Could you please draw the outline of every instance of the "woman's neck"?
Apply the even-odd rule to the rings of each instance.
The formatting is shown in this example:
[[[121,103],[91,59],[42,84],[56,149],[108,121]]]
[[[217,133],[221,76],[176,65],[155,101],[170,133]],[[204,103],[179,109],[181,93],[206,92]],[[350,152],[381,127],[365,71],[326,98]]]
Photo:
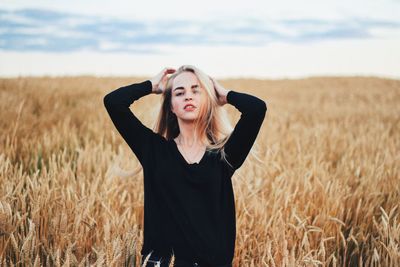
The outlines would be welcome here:
[[[202,145],[202,141],[201,139],[195,140],[195,138],[194,123],[189,122],[187,123],[183,121],[180,121],[179,126],[180,133],[177,137],[179,144],[184,146],[191,147],[197,145]]]

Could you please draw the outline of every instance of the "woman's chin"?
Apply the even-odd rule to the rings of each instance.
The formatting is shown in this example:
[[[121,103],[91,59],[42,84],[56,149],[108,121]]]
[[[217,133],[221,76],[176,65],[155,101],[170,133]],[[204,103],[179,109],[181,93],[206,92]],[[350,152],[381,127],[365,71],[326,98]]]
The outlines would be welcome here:
[[[185,115],[180,117],[181,120],[184,121],[195,121],[197,118],[197,114],[187,114]]]

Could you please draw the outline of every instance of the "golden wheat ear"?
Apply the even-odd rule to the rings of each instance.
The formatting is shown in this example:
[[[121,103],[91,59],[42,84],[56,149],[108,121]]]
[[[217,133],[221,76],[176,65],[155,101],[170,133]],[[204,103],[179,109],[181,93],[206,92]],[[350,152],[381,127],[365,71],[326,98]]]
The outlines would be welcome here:
[[[152,250],[145,258],[145,259],[141,267],[145,267],[146,266],[148,261],[151,256],[151,255],[153,252]]]
[[[174,253],[172,253],[171,258],[169,265],[169,267],[174,267],[174,262],[175,260]]]

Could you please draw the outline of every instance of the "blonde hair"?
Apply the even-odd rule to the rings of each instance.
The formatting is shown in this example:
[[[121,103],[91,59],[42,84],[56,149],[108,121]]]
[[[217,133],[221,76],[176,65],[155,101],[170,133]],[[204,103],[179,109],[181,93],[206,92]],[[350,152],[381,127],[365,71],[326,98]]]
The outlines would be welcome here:
[[[233,130],[233,127],[230,122],[225,109],[220,106],[217,101],[218,97],[214,88],[213,82],[211,81],[210,77],[198,68],[192,65],[182,65],[168,78],[166,86],[163,92],[163,97],[161,109],[158,116],[157,122],[153,128],[153,130],[168,140],[170,140],[178,136],[180,132],[177,117],[171,110],[172,89],[174,78],[184,72],[191,72],[196,76],[207,97],[205,103],[200,107],[199,114],[194,124],[194,138],[195,144],[199,139],[202,144],[206,145],[206,151],[217,150],[221,151],[221,160],[225,160],[231,167],[232,165],[227,161],[224,149],[223,148]]]

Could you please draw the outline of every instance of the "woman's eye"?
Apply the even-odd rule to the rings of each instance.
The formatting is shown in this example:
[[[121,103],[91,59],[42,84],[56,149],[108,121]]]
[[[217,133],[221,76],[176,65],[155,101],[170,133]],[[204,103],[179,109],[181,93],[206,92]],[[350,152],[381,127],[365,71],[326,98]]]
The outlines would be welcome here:
[[[196,89],[192,91],[195,93],[200,93],[200,90]],[[179,96],[183,94],[182,92],[178,93],[177,92],[176,96]]]

